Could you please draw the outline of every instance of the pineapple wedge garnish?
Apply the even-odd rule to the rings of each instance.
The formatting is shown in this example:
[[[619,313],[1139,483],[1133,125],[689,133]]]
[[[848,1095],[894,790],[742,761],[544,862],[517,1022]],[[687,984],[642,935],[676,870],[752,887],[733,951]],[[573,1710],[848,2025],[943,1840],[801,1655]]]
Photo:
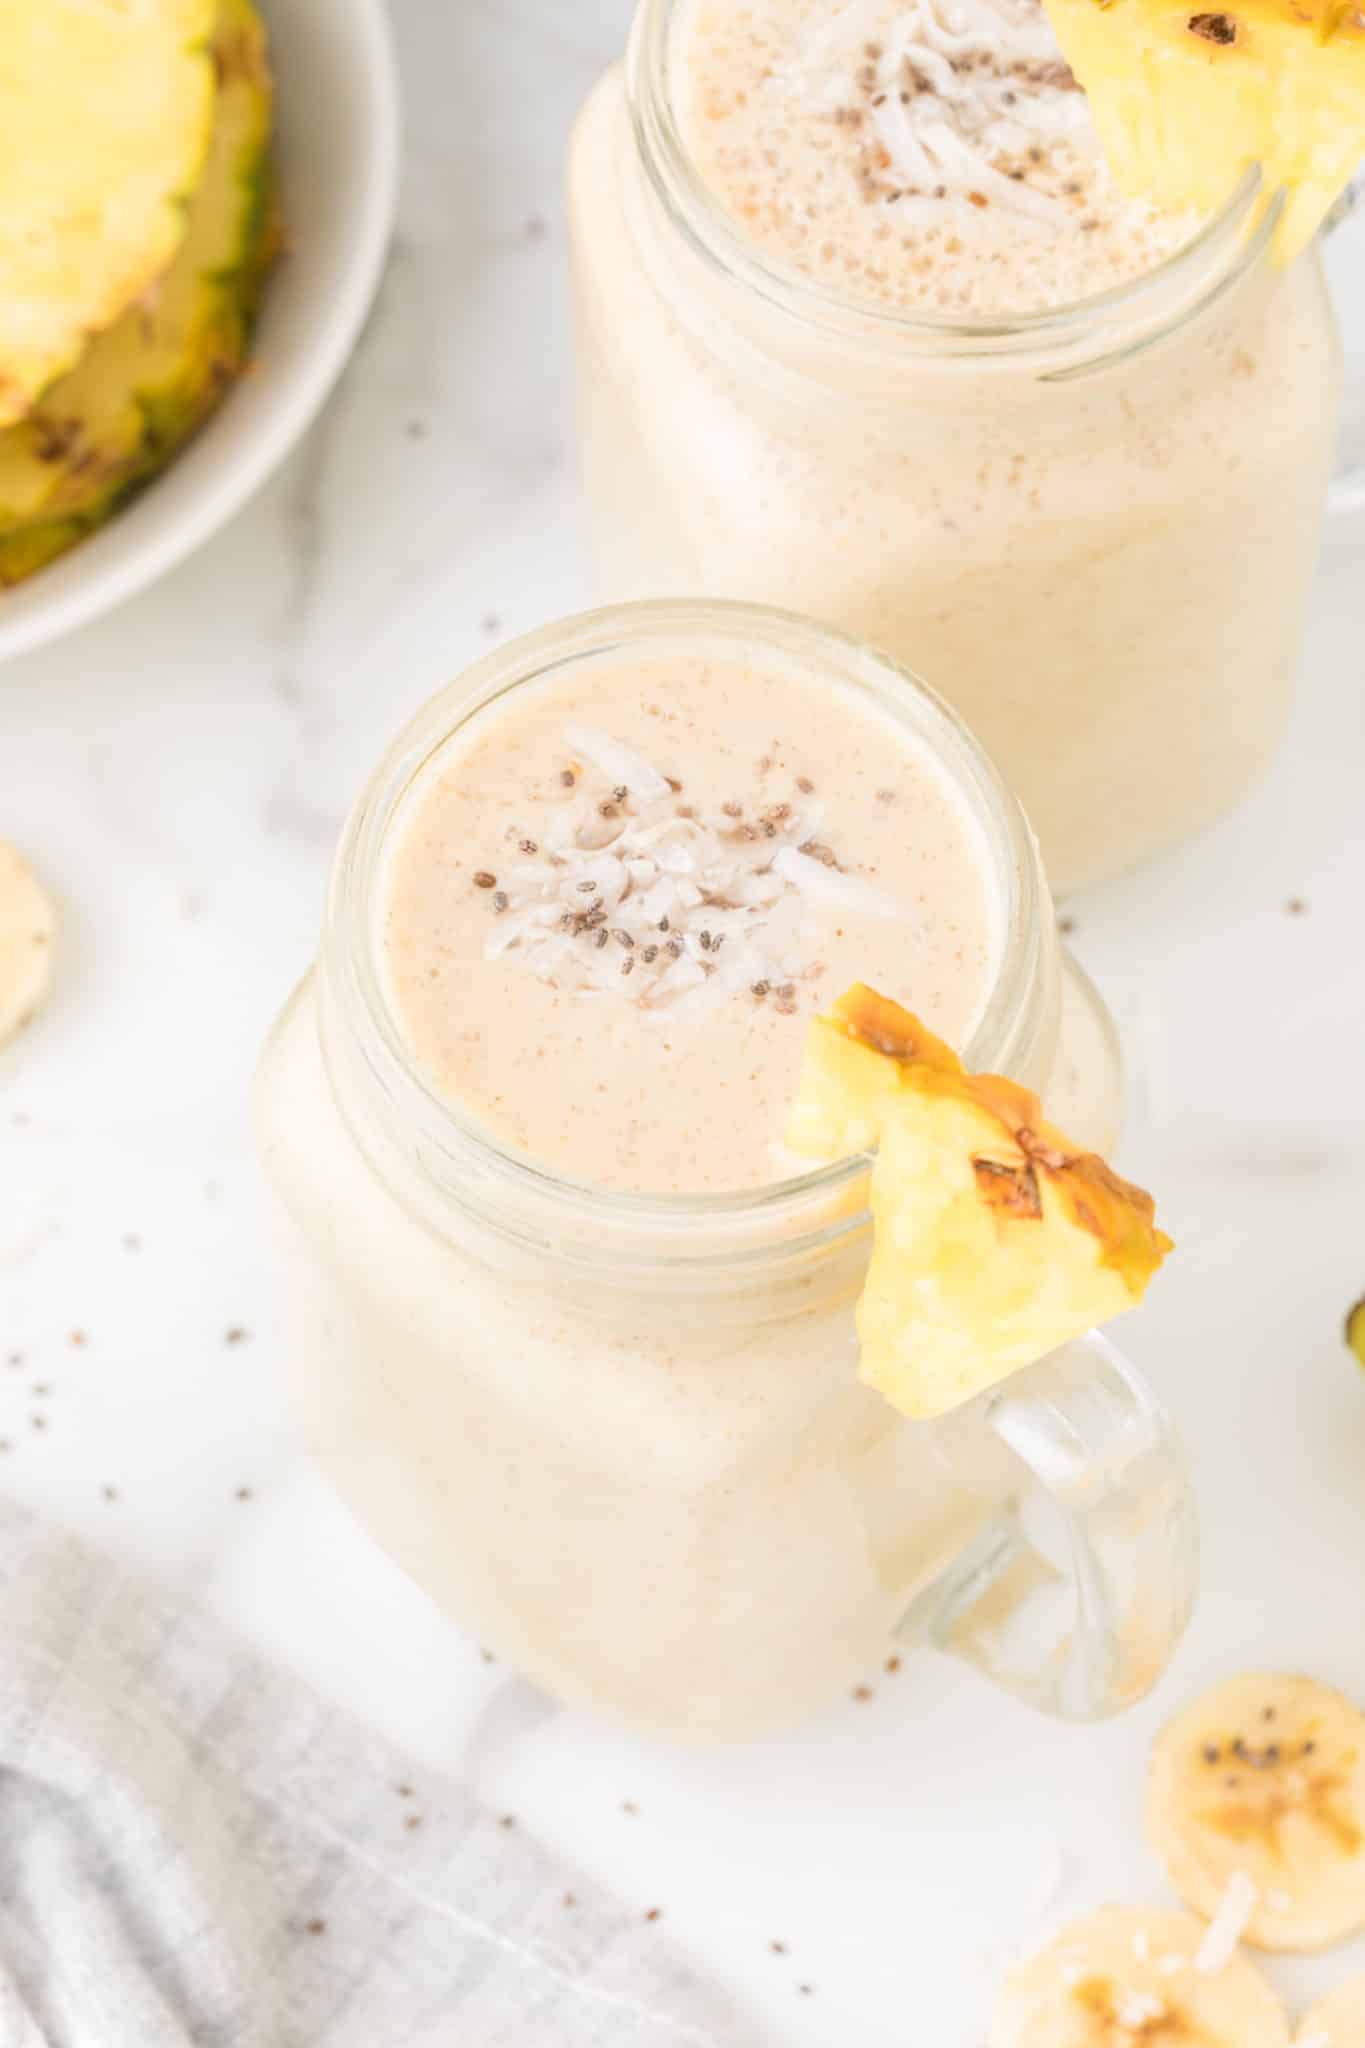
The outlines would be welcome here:
[[[1085,91],[1107,160],[1123,188],[1173,210],[1190,206],[1209,214],[1227,201],[1245,170],[1259,163],[1267,195],[1283,189],[1286,202],[1275,236],[1275,254],[1286,262],[1309,241],[1365,155],[1365,12],[1358,0],[1239,0],[1229,8],[1179,7],[1166,0],[1043,0],[1066,59]]]
[[[76,366],[47,389],[27,417],[0,433],[0,589],[34,571],[93,529],[177,452],[221,398],[245,360],[256,303],[278,241],[271,182],[272,86],[263,24],[250,0],[219,0],[212,47],[217,82],[209,154],[188,210],[187,234],[175,260],[146,300],[93,340]]]
[[[859,984],[812,1026],[786,1139],[803,1156],[837,1158],[877,1147],[871,1178],[874,1248],[857,1314],[862,1377],[909,1417],[925,1418],[944,1413],[1079,1334],[1136,1304],[1172,1243],[1155,1225],[1153,1200],[1044,1120],[1037,1096],[1001,1076],[968,1074],[952,1052],[907,1011]]]
[[[210,39],[216,8],[209,0],[0,0],[0,427],[24,416],[44,388],[79,357],[91,336],[109,326],[148,289],[172,261],[186,231],[185,203],[199,176],[209,139],[214,85]]]

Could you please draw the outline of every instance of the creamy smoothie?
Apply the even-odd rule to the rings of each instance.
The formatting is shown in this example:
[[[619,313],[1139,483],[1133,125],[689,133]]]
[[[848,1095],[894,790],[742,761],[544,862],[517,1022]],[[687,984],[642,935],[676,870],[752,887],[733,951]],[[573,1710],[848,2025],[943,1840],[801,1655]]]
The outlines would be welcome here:
[[[958,1426],[910,1425],[858,1382],[852,1307],[868,1257],[862,1165],[813,1176],[781,1151],[784,1118],[808,1019],[858,976],[896,994],[978,1061],[1011,1066],[1084,1141],[1109,1144],[1118,1103],[1115,1058],[1104,1011],[1059,950],[1050,904],[1023,821],[970,740],[907,674],[803,623],[747,609],[646,606],[572,622],[498,656],[431,708],[370,786],[339,855],[322,958],[279,1024],[260,1069],[258,1128],[288,1247],[295,1390],[318,1458],[375,1537],[480,1640],[559,1695],[679,1736],[729,1737],[790,1720],[858,1679],[920,1588],[933,1583],[979,1526],[1000,1473]]]
[[[1165,215],[1118,192],[1099,152],[1084,98],[1061,56],[1037,0],[917,0],[835,5],[829,0],[774,0],[738,8],[723,0],[697,0],[680,54],[683,141],[705,186],[743,232],[773,258],[829,288],[888,308],[972,317],[1046,311],[1137,278],[1192,238],[1198,217]]]
[[[782,1154],[781,1136],[810,1016],[858,978],[896,995],[957,1045],[967,1043],[986,999],[1001,945],[983,846],[964,806],[933,761],[877,710],[816,682],[733,661],[643,656],[581,677],[570,674],[475,722],[438,755],[407,803],[385,871],[382,958],[395,1012],[414,1056],[439,1093],[546,1168],[602,1187],[684,1194],[752,1188],[801,1169]]]
[[[581,442],[594,561],[604,596],[727,595],[798,607],[888,649],[945,693],[996,755],[1040,835],[1054,885],[1068,889],[1121,869],[1212,820],[1255,782],[1281,734],[1329,465],[1338,376],[1335,339],[1315,255],[1278,274],[1260,256],[1248,197],[1211,224],[1159,213],[1117,191],[1100,156],[1084,98],[1061,61],[1037,0],[756,0],[643,0],[627,80],[614,70],[585,107],[571,151],[570,208],[577,281]]]

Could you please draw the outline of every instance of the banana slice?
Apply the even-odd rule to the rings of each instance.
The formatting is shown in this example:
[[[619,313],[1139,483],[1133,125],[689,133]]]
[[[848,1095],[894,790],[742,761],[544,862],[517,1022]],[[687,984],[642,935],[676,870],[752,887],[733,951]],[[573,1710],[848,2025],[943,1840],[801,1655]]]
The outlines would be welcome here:
[[[55,919],[51,901],[30,868],[13,848],[0,841],[0,1047],[18,1033],[29,1021],[46,995],[51,973]]]
[[[1250,1945],[1267,1950],[1315,1951],[1365,1927],[1365,1716],[1343,1696],[1301,1676],[1246,1674],[1212,1689],[1170,1722],[1155,1744],[1147,1813],[1149,1837],[1177,1892],[1194,1911],[1212,1916],[1232,1879],[1248,1879],[1258,1895],[1243,1936]]]
[[[1011,1972],[1002,1989],[993,2020],[989,2048],[1188,2048],[1290,2048],[1288,2021],[1277,1997],[1244,1957],[1211,1952],[1211,1930],[1181,1912],[1158,1909],[1108,1907],[1065,1928],[1043,1952]]]
[[[1338,1987],[1312,2007],[1302,2020],[1295,2038],[1294,2048],[1365,2048],[1365,1976],[1358,1976]]]

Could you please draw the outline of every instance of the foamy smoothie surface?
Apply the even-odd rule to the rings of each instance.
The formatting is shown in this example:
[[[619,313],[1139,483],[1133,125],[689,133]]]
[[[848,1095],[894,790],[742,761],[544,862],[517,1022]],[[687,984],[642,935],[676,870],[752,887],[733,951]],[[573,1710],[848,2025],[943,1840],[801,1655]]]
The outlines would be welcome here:
[[[382,867],[378,942],[386,997],[415,1060],[435,1092],[505,1145],[570,1178],[634,1192],[710,1192],[756,1187],[801,1169],[780,1144],[810,1016],[858,978],[898,997],[954,1044],[965,1044],[989,994],[998,948],[984,846],[965,804],[918,737],[858,691],[734,661],[629,651],[524,687],[469,719],[424,768],[398,813]]]
[[[893,308],[973,318],[1047,310],[1136,278],[1182,246],[1199,226],[1193,214],[1163,214],[1120,193],[1102,159],[1086,103],[1035,0],[758,0],[692,0],[679,37],[680,119],[686,146],[711,194],[767,254],[844,294]]]

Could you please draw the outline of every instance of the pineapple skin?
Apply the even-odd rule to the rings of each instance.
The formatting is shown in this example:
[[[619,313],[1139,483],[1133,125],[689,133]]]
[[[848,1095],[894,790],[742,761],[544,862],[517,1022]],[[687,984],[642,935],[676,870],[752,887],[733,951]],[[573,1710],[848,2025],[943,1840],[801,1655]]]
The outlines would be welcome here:
[[[264,27],[250,0],[221,0],[213,47],[219,80],[212,137],[204,175],[190,205],[186,237],[177,258],[148,301],[92,341],[81,363],[50,387],[28,418],[0,434],[0,588],[23,581],[108,521],[166,466],[212,413],[246,361],[258,302],[281,241],[270,145],[273,105]]]

